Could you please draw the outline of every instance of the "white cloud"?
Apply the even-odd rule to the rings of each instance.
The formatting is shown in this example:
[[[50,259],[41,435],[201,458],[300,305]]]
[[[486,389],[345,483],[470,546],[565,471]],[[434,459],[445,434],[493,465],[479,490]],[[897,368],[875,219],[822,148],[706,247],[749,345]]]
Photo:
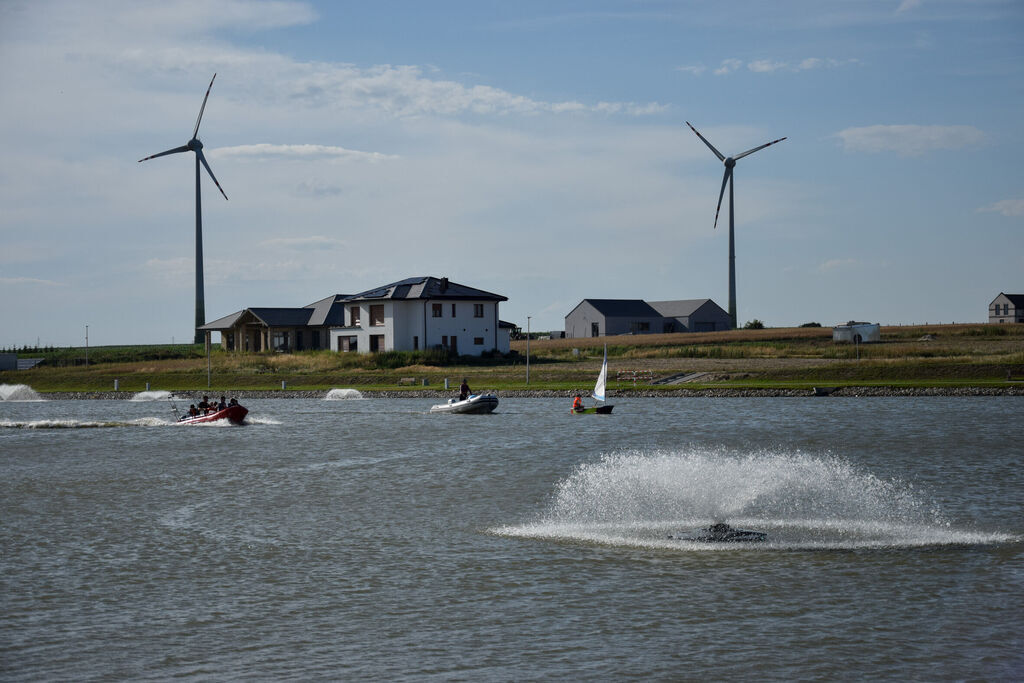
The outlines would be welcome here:
[[[742,66],[742,60],[731,58],[723,60],[719,68],[715,69],[713,73],[716,75],[726,75],[735,71]]]
[[[896,11],[897,14],[903,13],[917,8],[922,5],[922,0],[902,0]]]
[[[698,76],[702,75],[706,71],[706,67],[703,65],[691,65],[687,66],[679,66],[674,69],[683,73],[687,73]]]
[[[770,73],[785,68],[787,68],[788,64],[784,62],[775,62],[763,59],[748,63],[747,68],[751,71],[757,73]]]
[[[0,284],[15,286],[16,285],[30,285],[53,286],[63,286],[63,284],[55,281],[37,278],[21,277],[0,277]]]
[[[305,144],[277,145],[265,143],[216,148],[208,151],[208,155],[212,158],[226,158],[226,157],[263,159],[288,157],[300,159],[323,158],[347,161],[363,161],[376,162],[400,158],[396,156],[373,152],[363,152],[335,146]]]
[[[796,62],[782,61],[764,58],[750,61],[745,63],[741,60],[732,58],[724,60],[717,69],[713,70],[713,74],[721,76],[731,74],[744,67],[751,73],[773,73],[781,71],[794,73],[825,68],[835,68],[860,63],[857,59],[847,59],[843,60],[832,58],[808,57]],[[700,76],[706,69],[702,66],[679,66],[676,70]]]
[[[949,126],[927,125],[875,125],[873,126],[847,128],[836,134],[846,151],[875,153],[882,152],[895,152],[902,156],[918,156],[932,151],[959,149],[983,145],[986,137],[982,131],[972,126],[960,125]]]
[[[978,211],[987,212],[996,212],[1008,217],[1024,216],[1024,199],[1007,199],[996,202],[989,206],[978,209]]]

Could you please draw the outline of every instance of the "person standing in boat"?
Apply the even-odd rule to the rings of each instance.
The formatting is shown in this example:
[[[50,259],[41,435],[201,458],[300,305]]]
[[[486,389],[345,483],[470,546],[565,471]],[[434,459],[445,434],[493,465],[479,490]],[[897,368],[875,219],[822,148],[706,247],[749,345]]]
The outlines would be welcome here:
[[[467,400],[471,394],[471,390],[465,378],[463,378],[460,388],[459,400],[462,401]]]

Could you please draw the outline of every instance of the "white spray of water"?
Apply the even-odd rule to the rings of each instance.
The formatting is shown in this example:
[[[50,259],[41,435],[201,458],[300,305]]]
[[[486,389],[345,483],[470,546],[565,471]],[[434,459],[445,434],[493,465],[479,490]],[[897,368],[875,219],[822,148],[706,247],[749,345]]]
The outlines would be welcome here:
[[[365,397],[357,390],[348,388],[338,389],[340,388],[334,388],[329,391],[325,397],[325,400],[340,400],[361,399]]]
[[[155,390],[153,391],[144,391],[136,394],[129,400],[136,401],[160,401],[172,398],[171,391]]]
[[[894,480],[883,480],[838,457],[772,451],[740,452],[699,448],[679,451],[627,451],[606,455],[598,462],[584,464],[558,484],[547,510],[534,523],[491,530],[502,535],[553,538],[612,544],[698,549],[883,547],[951,543],[999,542],[1010,538],[953,530],[936,507],[921,498],[910,484]],[[724,544],[681,543],[666,537],[718,521],[769,532],[769,544]]]
[[[0,384],[0,400],[7,401],[40,401],[44,400],[40,394],[33,390],[30,386],[23,384],[7,385],[9,384]]]

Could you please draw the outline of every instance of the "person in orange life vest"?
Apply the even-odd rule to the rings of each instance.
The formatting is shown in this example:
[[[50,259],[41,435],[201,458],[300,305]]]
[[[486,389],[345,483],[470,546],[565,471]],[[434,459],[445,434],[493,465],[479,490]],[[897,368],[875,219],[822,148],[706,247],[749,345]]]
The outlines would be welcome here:
[[[572,409],[575,411],[583,411],[584,407],[582,399],[580,395],[576,395],[573,402]]]

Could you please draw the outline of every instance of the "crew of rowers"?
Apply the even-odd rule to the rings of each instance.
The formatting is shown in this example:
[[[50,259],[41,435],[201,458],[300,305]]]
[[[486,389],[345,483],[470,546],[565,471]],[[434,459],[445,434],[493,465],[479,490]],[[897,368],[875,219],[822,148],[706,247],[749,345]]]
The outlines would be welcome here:
[[[188,411],[188,417],[196,417],[201,415],[205,415],[227,409],[229,407],[240,405],[235,398],[231,398],[229,402],[225,403],[225,397],[221,395],[219,403],[210,402],[208,396],[204,395],[202,401],[197,405],[191,404]]]

